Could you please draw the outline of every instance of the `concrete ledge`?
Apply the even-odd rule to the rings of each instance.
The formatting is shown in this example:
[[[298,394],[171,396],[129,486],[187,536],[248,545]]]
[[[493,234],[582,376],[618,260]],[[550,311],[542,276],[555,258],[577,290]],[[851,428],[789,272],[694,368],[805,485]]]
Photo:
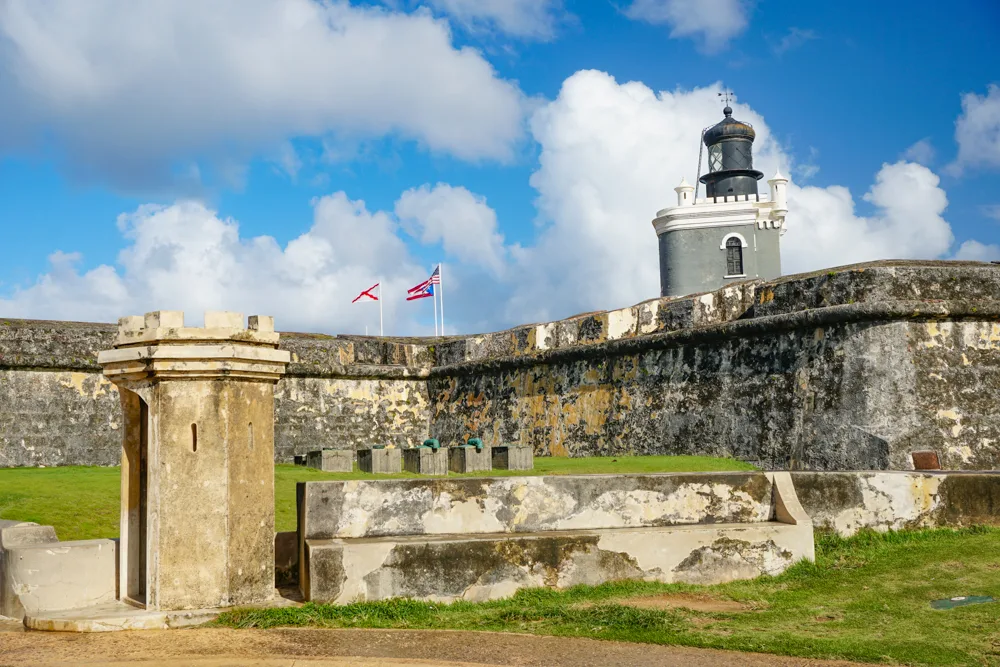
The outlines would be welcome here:
[[[299,483],[297,490],[299,506],[299,586],[306,600],[337,603],[403,597],[441,601],[494,599],[509,596],[522,587],[564,587],[630,578],[667,582],[716,583],[778,573],[799,560],[814,558],[813,525],[795,496],[795,489],[787,473],[732,473],[607,475],[330,482]]]
[[[1000,472],[943,472],[890,471],[822,472],[795,471],[789,474],[801,503],[817,528],[848,536],[864,529],[882,531],[943,526],[1000,525]]]
[[[119,602],[112,602],[86,608],[31,614],[25,617],[23,625],[30,630],[57,632],[105,632],[129,630],[153,630],[190,627],[200,625],[215,619],[224,609],[210,609],[167,612],[142,610]]]
[[[24,615],[24,609],[19,598],[19,591],[15,589],[14,582],[10,575],[11,568],[9,562],[11,558],[9,550],[17,546],[44,543],[53,543],[58,541],[53,526],[41,526],[32,522],[23,522],[11,520],[0,520],[0,616],[21,619]]]
[[[769,521],[773,516],[772,476],[761,472],[737,472],[729,473],[690,473],[415,479],[302,482],[298,483],[300,540],[456,533],[513,533],[561,530],[648,527],[702,523],[733,523]]]
[[[87,607],[115,601],[117,594],[117,541],[109,539],[23,544],[6,549],[4,575],[25,616],[41,612]]]
[[[460,600],[478,601],[508,597],[523,587],[565,588],[580,584],[595,585],[621,579],[712,584],[778,573],[802,559],[812,557],[812,526],[766,522],[750,524],[725,524],[586,531],[555,531],[517,535],[499,534],[424,536],[346,540],[310,540],[306,542],[308,569],[303,595],[309,601],[341,604],[357,601],[403,597],[444,602]]]

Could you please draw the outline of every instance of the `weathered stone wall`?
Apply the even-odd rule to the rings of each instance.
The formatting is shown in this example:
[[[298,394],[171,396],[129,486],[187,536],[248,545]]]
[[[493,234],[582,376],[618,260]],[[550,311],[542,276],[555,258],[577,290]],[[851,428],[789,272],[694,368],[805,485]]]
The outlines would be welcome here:
[[[816,528],[848,536],[864,528],[881,531],[948,526],[957,527],[976,525],[1000,525],[1000,473],[934,473],[895,471],[879,472],[793,472],[792,479],[800,502]]]
[[[536,453],[557,455],[700,454],[738,457],[772,469],[912,469],[911,451],[936,449],[948,469],[992,469],[1000,465],[1000,354],[1000,302],[1000,270],[987,264],[929,263],[922,267],[885,263],[755,285],[756,301],[741,319],[720,317],[715,321],[694,309],[687,328],[661,327],[660,332],[614,340],[607,336],[593,343],[455,363],[431,371],[432,433],[446,445],[476,433],[489,445],[516,442],[534,447]],[[704,297],[659,304],[659,312],[685,304],[697,307]]]
[[[1000,462],[1000,414],[996,408],[1000,387],[997,325],[988,322],[886,321],[827,323],[824,327],[804,321],[801,329],[770,331],[751,320],[700,330],[551,354],[531,363],[510,359],[436,369],[429,384],[434,401],[432,431],[445,445],[475,433],[489,445],[516,442],[533,446],[537,454],[565,455],[686,454],[733,456],[771,468],[852,469],[911,468],[910,452],[930,448],[940,452],[944,467],[954,469],[994,469]]]
[[[426,381],[415,380],[288,377],[279,381],[275,397],[276,422],[275,429],[276,459],[289,462],[293,457],[321,448],[350,449],[367,448],[373,445],[412,446],[419,444],[428,437],[429,404]]]
[[[425,377],[433,358],[432,348],[419,342],[283,333],[280,346],[294,355],[287,374],[277,385],[275,395],[275,454],[278,461],[291,461],[293,457],[322,447],[357,448],[380,444],[400,446],[422,441],[428,436],[428,398]],[[117,388],[103,377],[95,357],[100,350],[112,348],[116,326],[90,323],[0,320],[0,467],[74,465],[118,465],[121,454],[121,412]]]
[[[441,339],[384,339],[283,333],[280,344],[294,359],[276,390],[276,456],[281,461],[320,447],[359,448],[377,444],[406,446],[432,435],[448,445],[477,434],[489,445],[515,443],[531,445],[539,455],[694,453],[733,456],[770,468],[851,469],[911,468],[911,451],[935,449],[948,469],[993,469],[1000,463],[1000,267],[972,262],[879,262],[784,278],[734,284],[716,292],[677,299],[657,299],[614,311],[599,312],[487,334]],[[0,465],[110,464],[118,458],[118,406],[114,388],[101,384],[95,353],[111,346],[112,325],[0,320]]]
[[[78,371],[40,371],[17,369],[0,370],[0,467],[69,465],[76,464],[101,465],[116,465],[120,462],[121,442],[121,415],[117,389],[98,373]]]

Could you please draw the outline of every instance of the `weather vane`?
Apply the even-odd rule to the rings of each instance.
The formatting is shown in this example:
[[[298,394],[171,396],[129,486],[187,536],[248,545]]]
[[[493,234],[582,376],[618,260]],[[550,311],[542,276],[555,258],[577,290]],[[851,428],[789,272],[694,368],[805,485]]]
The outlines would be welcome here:
[[[730,89],[727,88],[722,92],[717,93],[717,96],[724,97],[725,106],[729,106],[732,99],[732,94]]]

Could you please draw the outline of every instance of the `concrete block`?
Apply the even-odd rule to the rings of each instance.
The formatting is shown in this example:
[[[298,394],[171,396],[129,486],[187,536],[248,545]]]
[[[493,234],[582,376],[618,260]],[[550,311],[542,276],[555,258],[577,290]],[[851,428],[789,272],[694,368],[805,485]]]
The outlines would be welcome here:
[[[22,522],[10,520],[0,520],[0,616],[21,619],[24,615],[24,610],[10,575],[11,569],[9,564],[10,556],[10,550],[18,546],[51,543],[57,543],[58,539],[52,526],[43,526],[30,522]]]
[[[118,319],[118,328],[119,334],[126,332],[136,332],[142,330],[145,324],[145,318],[141,316],[126,316]]]
[[[274,320],[273,316],[253,315],[248,318],[248,327],[250,330],[262,332],[274,332]]]
[[[483,471],[488,471],[492,469],[492,456],[490,447],[482,447],[478,449],[473,446],[462,446],[449,448],[449,471],[457,473],[467,473]]]
[[[408,472],[431,475],[446,475],[449,467],[448,452],[449,448],[442,447],[435,450],[428,447],[417,447],[403,450],[403,468]]]
[[[223,328],[244,329],[244,318],[242,313],[231,311],[205,311],[204,322],[205,328]]]
[[[339,450],[326,449],[309,452],[306,458],[306,466],[326,472],[350,472],[353,470],[354,456],[354,450]]]
[[[492,448],[492,468],[500,470],[533,470],[533,448],[525,446],[500,446]]]
[[[402,459],[401,450],[397,448],[389,448],[385,449],[363,449],[357,451],[359,469],[363,472],[379,474],[392,474],[401,472],[402,468]]]
[[[144,315],[145,329],[174,328],[184,328],[184,311],[153,311]]]
[[[76,609],[113,602],[117,596],[117,541],[109,539],[89,540],[16,545],[5,552],[5,575],[22,610],[21,616],[56,610]]]

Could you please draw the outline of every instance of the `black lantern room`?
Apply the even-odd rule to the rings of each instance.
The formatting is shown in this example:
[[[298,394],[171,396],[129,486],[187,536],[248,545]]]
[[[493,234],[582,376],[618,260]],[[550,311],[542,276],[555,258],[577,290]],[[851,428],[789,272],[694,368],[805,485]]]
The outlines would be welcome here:
[[[755,138],[755,131],[750,124],[732,118],[732,109],[727,105],[724,110],[725,118],[720,122],[706,131],[704,135],[704,142],[708,150],[709,173],[700,177],[700,182],[706,184],[706,193],[708,197],[719,197],[735,195],[758,195],[757,181],[763,177],[762,172],[753,169],[752,156],[752,144]]]

